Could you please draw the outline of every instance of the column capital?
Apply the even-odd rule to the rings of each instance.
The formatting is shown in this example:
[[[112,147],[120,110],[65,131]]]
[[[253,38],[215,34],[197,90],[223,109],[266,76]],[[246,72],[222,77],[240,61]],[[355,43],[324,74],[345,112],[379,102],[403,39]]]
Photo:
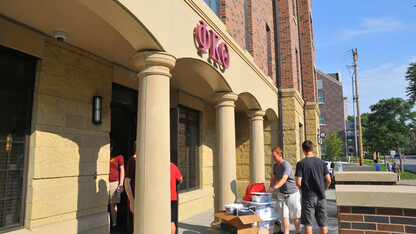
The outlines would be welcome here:
[[[250,120],[263,120],[263,116],[265,115],[265,111],[261,110],[250,110],[246,112],[246,113]]]
[[[176,61],[176,57],[170,54],[165,52],[155,51],[146,51],[142,52],[139,52],[132,58],[134,63],[135,67],[139,69],[138,77],[149,75],[163,75],[171,78],[170,70],[175,66]]]
[[[218,92],[214,94],[214,100],[216,103],[217,104],[216,107],[223,106],[230,106],[234,107],[235,106],[234,102],[238,99],[238,95],[232,92]]]

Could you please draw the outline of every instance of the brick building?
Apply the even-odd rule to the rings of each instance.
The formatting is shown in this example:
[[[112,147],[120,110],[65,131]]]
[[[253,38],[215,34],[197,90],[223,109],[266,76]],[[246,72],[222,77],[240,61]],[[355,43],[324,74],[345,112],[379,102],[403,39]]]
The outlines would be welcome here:
[[[321,151],[318,142],[318,136],[320,132],[319,121],[319,109],[316,98],[316,70],[312,20],[312,10],[311,1],[307,0],[278,0],[280,37],[281,73],[282,96],[283,108],[282,112],[283,126],[282,126],[284,134],[283,141],[283,146],[285,158],[294,166],[296,162],[303,158],[301,147],[302,142],[306,139],[311,140],[315,146],[314,154],[320,156]]]
[[[320,115],[320,125],[321,131],[328,135],[330,131],[335,131],[343,142],[344,142],[343,153],[345,153],[345,133],[346,116],[344,112],[345,110],[341,76],[339,72],[337,73],[326,74],[318,70],[317,75],[318,73],[318,98],[319,108],[321,112]],[[322,154],[325,155],[324,148]],[[322,141],[325,142],[325,137]]]
[[[170,229],[170,212],[169,161],[176,163],[184,178],[184,182],[179,188],[179,221],[214,207],[216,211],[239,198],[249,182],[269,182],[272,165],[270,150],[282,140],[286,159],[293,164],[303,157],[300,149],[303,139],[309,139],[315,143],[318,154],[319,112],[314,87],[316,78],[310,1],[218,0],[89,1],[22,0],[18,2],[4,0],[0,9],[0,48],[1,70],[0,85],[2,116],[0,127],[0,154],[3,171],[0,171],[0,232],[17,233],[109,233],[108,186],[110,138],[117,144],[126,161],[136,152],[136,178],[135,221],[129,218],[129,210],[124,192],[119,209],[120,218],[136,225],[135,233],[168,233]],[[276,1],[280,39],[279,52],[275,46],[275,20]],[[278,101],[282,101],[282,112],[278,111]],[[282,95],[278,94],[278,86],[282,86]],[[137,138],[137,152],[133,144]],[[207,47],[207,40],[214,41]],[[280,57],[280,67],[276,62]]]

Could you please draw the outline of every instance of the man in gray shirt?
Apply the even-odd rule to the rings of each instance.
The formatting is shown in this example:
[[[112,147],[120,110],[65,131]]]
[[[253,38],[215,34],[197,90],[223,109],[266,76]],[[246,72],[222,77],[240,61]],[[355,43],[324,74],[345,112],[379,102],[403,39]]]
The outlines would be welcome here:
[[[284,233],[289,234],[289,226],[290,228],[289,218],[293,218],[294,226],[295,224],[296,233],[300,233],[300,228],[299,219],[301,216],[301,211],[300,194],[295,182],[294,172],[291,165],[287,161],[283,160],[282,155],[282,149],[279,147],[275,147],[277,148],[272,149],[272,159],[276,162],[273,167],[273,174],[270,185],[269,192],[271,192],[276,189],[279,189],[278,196],[278,209],[280,217],[283,218],[284,228]]]

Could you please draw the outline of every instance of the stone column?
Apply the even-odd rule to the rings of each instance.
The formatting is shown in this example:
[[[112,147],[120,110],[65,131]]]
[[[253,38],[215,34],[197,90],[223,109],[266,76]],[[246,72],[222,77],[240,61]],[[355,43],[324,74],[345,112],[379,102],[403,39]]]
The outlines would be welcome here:
[[[170,206],[170,124],[169,97],[171,70],[175,64],[176,58],[169,54],[163,52],[151,51],[140,52],[133,57],[134,64],[139,70],[138,77],[139,81],[138,94],[138,109],[136,170],[134,228],[134,233],[146,234],[149,233],[170,233],[171,229]]]
[[[238,97],[236,94],[229,92],[217,92],[214,97],[216,104],[216,132],[215,165],[214,174],[215,172],[215,212],[224,209],[224,205],[234,203],[237,195],[236,184],[236,158],[235,125],[235,104],[234,104]]]
[[[249,133],[250,131],[250,183],[265,183],[265,170],[264,147],[264,137],[263,116],[265,115],[265,111],[259,110],[251,110],[246,113],[249,118],[250,126]]]
[[[320,115],[319,105],[317,103],[313,102],[307,102],[305,107],[306,111],[306,119],[306,124],[307,140],[309,140],[313,143],[314,147],[314,151],[313,152],[315,156],[320,157],[321,157],[321,145],[319,145],[318,141],[318,137],[320,133],[319,115]]]

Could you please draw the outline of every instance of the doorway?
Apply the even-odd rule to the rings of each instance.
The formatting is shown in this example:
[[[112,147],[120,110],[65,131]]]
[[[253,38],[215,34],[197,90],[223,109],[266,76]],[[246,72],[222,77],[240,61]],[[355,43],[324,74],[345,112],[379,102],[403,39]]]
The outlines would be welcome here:
[[[32,103],[37,59],[31,56],[0,46],[0,108],[1,112],[0,117],[0,232],[14,228],[23,226],[26,185],[26,179],[28,155],[31,126]]]
[[[118,154],[124,155],[124,165],[126,164],[129,158],[135,154],[134,149],[134,144],[136,140],[137,120],[137,107],[138,91],[115,83],[113,83],[112,88],[111,115],[111,128],[110,137],[114,143],[114,149],[116,149]],[[118,225],[114,233],[131,233],[132,231],[133,220],[129,210],[127,194],[124,191],[121,195],[121,199],[118,205],[117,220]]]

